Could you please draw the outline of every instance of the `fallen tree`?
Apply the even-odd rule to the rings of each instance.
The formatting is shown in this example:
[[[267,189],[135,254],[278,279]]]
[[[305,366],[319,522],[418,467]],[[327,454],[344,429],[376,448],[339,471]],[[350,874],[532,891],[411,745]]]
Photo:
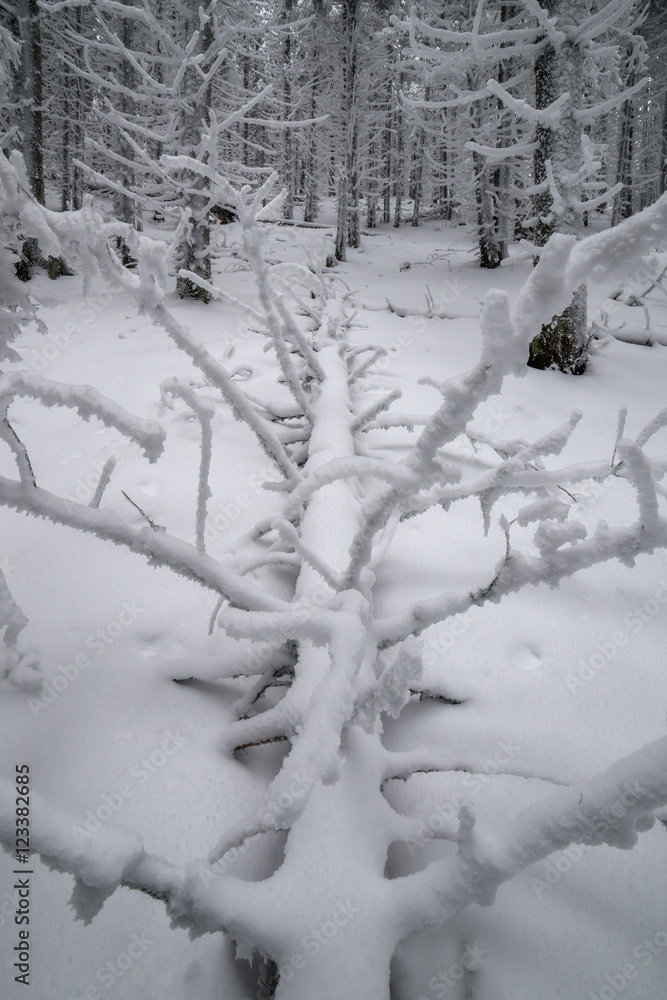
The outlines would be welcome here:
[[[656,740],[586,781],[560,790],[520,812],[507,808],[491,822],[477,822],[471,803],[459,803],[455,822],[433,829],[393,808],[386,793],[388,782],[420,772],[471,768],[447,750],[390,751],[383,743],[383,720],[398,717],[412,696],[438,696],[423,685],[419,635],[429,626],[542,582],[552,586],[581,569],[615,558],[630,564],[638,555],[667,547],[667,522],[660,510],[667,459],[648,456],[644,449],[667,420],[666,409],[632,441],[619,434],[613,458],[565,468],[548,467],[574,433],[581,414],[535,441],[497,441],[470,426],[478,406],[500,390],[506,374],[521,374],[533,332],[568,303],[574,290],[602,263],[620,272],[637,255],[652,248],[667,219],[667,198],[612,230],[578,243],[571,237],[553,236],[514,304],[503,291],[490,291],[481,317],[482,352],[471,371],[438,386],[443,401],[427,418],[390,412],[396,397],[369,400],[364,381],[379,353],[365,354],[348,340],[350,309],[320,274],[292,265],[269,268],[262,256],[258,222],[278,208],[268,182],[256,191],[234,191],[212,167],[200,166],[241,221],[245,253],[257,281],[258,305],[248,309],[275,353],[286,395],[281,405],[252,398],[172,314],[165,303],[169,248],[116,223],[105,223],[89,202],[81,211],[56,215],[37,205],[22,183],[20,161],[1,159],[0,180],[20,226],[51,254],[77,247],[77,257],[118,286],[133,291],[140,306],[192,361],[255,437],[275,468],[276,480],[265,485],[281,498],[280,512],[260,522],[221,563],[206,552],[205,529],[210,491],[211,409],[192,385],[170,379],[162,392],[189,405],[201,426],[201,450],[193,544],[151,525],[138,528],[103,507],[103,481],[91,506],[55,495],[36,483],[25,444],[9,437],[19,478],[0,477],[0,503],[132,549],[213,591],[220,599],[215,624],[238,643],[238,655],[221,659],[217,676],[255,678],[223,740],[226,754],[282,740],[290,747],[261,807],[221,835],[208,856],[180,867],[145,851],[141,837],[109,824],[84,839],[71,835],[78,819],[33,795],[30,851],[76,879],[72,903],[80,918],[90,921],[119,885],[162,899],[174,924],[193,934],[228,933],[244,958],[260,951],[278,1000],[388,1000],[391,958],[399,942],[419,928],[444,924],[474,902],[490,906],[500,886],[537,861],[571,844],[632,846],[667,800],[667,737]],[[448,589],[381,619],[374,613],[374,587],[398,524],[437,507],[445,518],[453,503],[477,496],[488,527],[495,502],[515,493],[517,528],[534,528],[532,542],[521,550],[512,543],[513,524],[501,518],[507,549],[475,591]],[[26,372],[0,376],[3,415],[16,396],[29,396],[44,405],[68,406],[121,430],[157,461],[165,432],[156,422],[139,420],[90,387],[62,385]],[[620,528],[601,523],[592,535],[571,517],[561,490],[584,479],[602,480],[624,478],[637,493],[638,519]],[[225,859],[253,838],[286,836],[283,861],[264,881],[245,881],[229,872]],[[419,847],[435,837],[447,842],[445,854],[414,873],[391,878],[387,853],[396,842]],[[498,461],[488,471],[472,477],[442,449],[465,435],[494,449]],[[369,444],[368,430],[394,426],[422,427],[403,459],[390,462]],[[291,600],[246,577],[249,568],[283,565],[296,574]],[[0,839],[14,851],[14,784],[0,784]],[[287,303],[285,281],[305,285],[307,324],[298,321]],[[133,271],[124,269],[108,245],[120,234],[139,263]],[[301,941],[320,928],[323,945],[304,957]],[[262,712],[259,696],[273,688],[282,696]],[[248,657],[247,642],[262,644],[264,656]]]

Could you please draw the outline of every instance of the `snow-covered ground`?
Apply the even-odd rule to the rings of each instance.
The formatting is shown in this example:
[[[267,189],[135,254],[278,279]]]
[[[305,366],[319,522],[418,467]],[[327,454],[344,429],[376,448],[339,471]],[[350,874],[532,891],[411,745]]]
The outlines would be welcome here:
[[[82,819],[96,812],[143,834],[147,849],[180,863],[207,853],[225,828],[257,805],[281,755],[273,747],[250,750],[244,763],[221,756],[217,744],[243,687],[239,682],[175,684],[196,657],[198,677],[205,678],[205,658],[218,655],[223,636],[207,632],[215,600],[208,592],[101,540],[1,509],[2,567],[14,597],[29,619],[20,643],[37,652],[48,687],[32,693],[4,684],[0,701],[4,775],[12,778],[15,764],[29,762],[34,790]],[[458,793],[473,800],[481,817],[509,801],[517,807],[546,795],[556,784],[579,781],[666,732],[667,553],[639,557],[634,569],[610,562],[566,580],[556,592],[542,585],[429,629],[423,636],[429,685],[463,705],[414,701],[385,732],[388,746],[405,749],[417,743],[452,750],[479,773],[419,774],[388,789],[393,805],[420,815],[429,826],[452,822],[450,800]],[[404,942],[395,958],[394,1000],[474,997],[478,1000],[662,999],[667,979],[667,829],[658,823],[631,851],[573,848],[533,867],[501,890],[493,908],[472,907],[456,928],[422,933]],[[159,383],[171,375],[199,377],[186,358],[136,308],[130,297],[96,284],[85,298],[79,277],[32,281],[50,333],[27,329],[18,346],[25,366],[52,379],[93,385],[140,417],[156,417],[168,427],[167,452],[152,466],[119,434],[72,413],[18,400],[12,407],[12,425],[29,448],[38,484],[85,503],[91,498],[106,459],[119,458],[103,506],[144,522],[122,491],[158,525],[193,540],[200,426],[179,403],[171,411],[160,402]],[[416,380],[424,374],[441,380],[467,370],[479,357],[479,308],[490,286],[517,292],[532,264],[518,255],[492,274],[479,270],[466,229],[430,222],[419,229],[380,227],[334,271],[339,287],[352,289],[358,313],[354,338],[390,349],[369,382],[372,391],[398,387],[404,396],[393,409],[427,414],[435,407],[439,394]],[[162,904],[125,889],[115,894],[89,926],[73,921],[68,905],[73,879],[37,865],[32,880],[32,996],[37,1000],[234,1000],[254,996],[253,980],[220,937],[188,941],[185,931],[171,929]],[[528,370],[477,411],[475,426],[496,438],[533,438],[565,422],[576,407],[585,414],[559,462],[612,458],[619,409],[627,406],[627,435],[633,437],[666,403],[667,349],[610,341],[600,345],[583,377]],[[506,543],[496,521],[509,502],[497,506],[485,539],[480,508],[467,502],[405,521],[399,530],[377,590],[379,615],[452,586],[473,588],[487,583]],[[208,549],[216,557],[279,501],[256,484],[271,475],[253,436],[210,391],[216,407]],[[275,362],[237,312],[217,301],[205,307],[173,300],[173,312],[227,366],[250,365],[246,390],[266,396],[276,376]],[[626,482],[616,479],[607,487],[589,482],[566,500],[586,526],[631,522],[635,500]],[[323,260],[332,247],[330,232],[268,225],[268,260]],[[219,228],[218,284],[252,302],[253,278],[242,262],[237,226]],[[26,996],[11,974],[14,928],[11,861],[3,855],[0,966],[5,997]],[[605,298],[618,287],[600,285],[590,289],[589,316],[608,312],[610,325],[646,326],[645,312]],[[277,862],[255,846],[244,853],[233,870],[258,879]],[[667,302],[659,287],[648,298],[654,340],[667,339]],[[407,430],[376,430],[371,440],[396,457],[411,437]],[[397,872],[410,870],[442,849],[436,844],[391,858]],[[474,470],[491,464],[491,451],[459,440],[454,446]],[[459,961],[463,942],[478,958],[465,976]],[[667,452],[665,429],[650,444],[652,455]],[[634,291],[643,292],[650,282],[645,271],[634,276]],[[13,460],[2,451],[0,474],[14,475]]]

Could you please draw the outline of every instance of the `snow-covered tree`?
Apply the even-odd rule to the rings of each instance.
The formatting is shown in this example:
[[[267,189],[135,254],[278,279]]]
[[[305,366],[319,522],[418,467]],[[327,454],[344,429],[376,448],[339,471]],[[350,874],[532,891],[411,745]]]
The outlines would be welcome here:
[[[553,233],[580,234],[585,214],[612,200],[623,185],[610,188],[599,177],[602,165],[601,151],[587,135],[592,123],[622,105],[627,109],[634,95],[647,85],[647,77],[615,73],[613,92],[601,94],[599,83],[611,79],[599,69],[621,43],[635,53],[637,43],[631,21],[637,5],[633,0],[581,4],[578,0],[547,0],[542,4],[524,0],[511,6],[481,2],[466,11],[451,6],[440,23],[425,20],[413,10],[410,25],[412,54],[435,72],[448,75],[449,94],[438,106],[472,106],[474,138],[468,145],[474,157],[481,265],[486,267],[499,265],[508,234],[506,221],[502,238],[497,235],[498,203],[506,200],[506,194],[491,184],[491,168],[521,155],[529,167],[531,156],[533,176],[527,187],[534,201],[534,241],[537,248],[544,247]],[[581,287],[564,313],[554,317],[531,343],[529,365],[539,368],[557,367],[573,374],[583,373],[587,358],[587,324],[586,289]],[[489,96],[515,116],[508,124],[515,138],[489,141]],[[534,130],[533,142],[516,136],[515,119],[530,123]],[[526,69],[533,77],[534,92],[527,80]],[[469,75],[464,87],[459,82],[464,71]],[[507,172],[496,178],[508,184]],[[629,55],[630,64],[636,62],[636,55]]]

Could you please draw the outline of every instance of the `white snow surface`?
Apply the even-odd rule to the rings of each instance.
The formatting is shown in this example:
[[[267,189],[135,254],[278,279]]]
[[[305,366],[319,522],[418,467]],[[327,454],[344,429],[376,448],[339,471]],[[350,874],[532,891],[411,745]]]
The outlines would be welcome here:
[[[47,686],[41,693],[4,681],[1,693],[2,777],[13,780],[14,764],[30,763],[33,791],[82,822],[106,803],[111,822],[141,835],[146,849],[179,864],[204,857],[223,832],[258,807],[283,754],[279,746],[250,749],[242,763],[219,752],[232,704],[248,690],[243,680],[210,680],[227,641],[220,630],[207,634],[216,599],[210,591],[101,539],[0,508],[3,572],[14,599],[28,619],[16,647],[36,654]],[[480,821],[537,801],[561,785],[582,781],[666,732],[667,553],[661,550],[629,567],[613,561],[581,572],[553,589],[540,585],[425,630],[423,686],[463,705],[414,700],[384,728],[387,747],[407,750],[419,744],[455,756],[474,773],[420,774],[386,785],[389,802],[433,828],[455,824],[450,801],[472,800]],[[667,828],[659,822],[628,852],[604,846],[572,849],[531,867],[501,889],[492,908],[470,907],[461,920],[403,941],[393,960],[392,1000],[464,1000],[604,1000],[663,1000],[667,978]],[[116,428],[19,397],[10,406],[12,425],[30,453],[38,485],[87,504],[108,458],[118,459],[101,506],[143,527],[146,522],[121,491],[170,534],[195,542],[200,425],[187,406],[163,404],[159,385],[172,376],[201,384],[201,375],[160,329],[138,313],[130,296],[95,282],[84,297],[81,278],[35,278],[30,288],[42,301],[48,335],[28,327],[14,345],[24,362],[9,365],[73,386],[91,386],[142,421],[159,421],[168,430],[163,455],[153,464]],[[400,412],[427,415],[439,402],[434,387],[416,384],[424,374],[439,382],[467,371],[479,359],[481,305],[490,286],[515,299],[531,265],[518,257],[491,274],[479,270],[466,229],[430,222],[419,229],[379,227],[334,275],[355,292],[358,344],[379,343],[389,351],[370,377],[371,398],[401,389]],[[35,1000],[240,1000],[255,996],[250,967],[233,961],[233,946],[219,935],[189,941],[185,931],[171,928],[162,903],[124,889],[113,894],[90,924],[71,919],[72,876],[49,871],[35,860],[32,882],[32,994]],[[667,330],[667,311],[659,288],[649,297],[654,347],[611,341],[600,347],[581,378],[527,369],[475,413],[479,442],[450,445],[478,475],[491,467],[493,455],[483,438],[534,440],[566,424],[575,409],[584,413],[558,459],[563,466],[612,458],[619,410],[628,407],[623,437],[634,439],[667,403],[667,350],[658,343]],[[375,616],[391,615],[410,601],[487,583],[506,545],[497,517],[523,509],[518,527],[546,514],[520,497],[496,505],[487,539],[479,506],[466,501],[407,520],[399,527],[376,586]],[[207,550],[218,557],[260,518],[277,514],[280,501],[260,484],[277,476],[251,433],[214,394],[200,392],[214,407]],[[218,360],[253,370],[243,388],[260,398],[286,402],[287,391],[275,385],[277,366],[239,312],[226,303],[186,304],[173,298],[169,307]],[[614,526],[636,518],[635,494],[622,479],[601,486],[589,479],[560,499],[590,531],[602,517]],[[268,259],[273,264],[325,258],[332,234],[267,225]],[[0,972],[11,1000],[29,992],[13,981],[9,943],[14,944],[12,860],[1,855]],[[226,226],[215,283],[251,305],[255,294],[251,274],[239,266],[237,226]],[[253,842],[228,869],[244,879],[262,879],[283,857],[277,838]],[[576,263],[594,273],[588,313],[600,312],[619,285],[605,274],[603,236],[597,260]],[[412,854],[403,846],[390,857],[396,871],[413,871],[452,848],[435,840]],[[402,455],[414,432],[379,427],[368,435],[391,459]],[[427,286],[436,303],[456,319],[401,316],[386,309],[386,295],[403,310],[423,311]],[[132,424],[136,439],[156,457],[160,443],[152,424]],[[109,881],[122,861],[120,843],[136,844],[130,832],[109,842]],[[646,451],[667,454],[667,429],[660,424]],[[120,413],[79,392],[91,415]],[[2,449],[0,475],[16,477],[12,456]],[[643,272],[636,277],[637,293],[649,285]],[[186,687],[172,680],[191,676],[199,679]],[[461,973],[466,947],[471,969]]]

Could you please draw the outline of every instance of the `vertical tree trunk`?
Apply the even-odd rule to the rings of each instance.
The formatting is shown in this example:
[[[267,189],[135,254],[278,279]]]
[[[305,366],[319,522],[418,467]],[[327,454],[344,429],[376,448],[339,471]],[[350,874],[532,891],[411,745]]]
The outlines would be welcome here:
[[[495,208],[493,190],[490,183],[489,168],[487,161],[481,154],[474,152],[473,159],[475,170],[476,182],[475,189],[476,193],[478,224],[478,243],[481,268],[494,269],[499,266],[503,258],[502,249],[497,239],[496,230]]]
[[[305,189],[304,222],[314,222],[318,213],[319,190],[318,175],[318,130],[316,125],[309,125],[306,143],[305,166]],[[310,83],[308,103],[308,117],[314,119],[317,115],[318,106],[317,97],[320,84],[320,49],[315,37],[313,57],[314,69]],[[314,29],[317,34],[317,21]]]
[[[370,145],[369,156],[370,166],[370,175],[367,179],[366,220],[366,225],[368,229],[375,229],[377,225],[377,201],[378,203],[376,166],[377,160],[377,143],[374,139]]]
[[[360,0],[348,0],[350,13],[348,30],[350,37],[349,77],[348,82],[351,97],[348,139],[348,163],[347,172],[349,184],[348,203],[348,245],[352,248],[358,248],[360,243],[359,199],[360,195],[359,148],[359,96],[358,52],[359,10]]]
[[[335,256],[338,261],[346,261],[347,235],[348,199],[348,183],[346,175],[346,165],[341,164],[338,182],[337,225],[335,243]]]
[[[314,126],[310,126],[305,163],[305,191],[304,222],[311,222],[315,221],[318,211],[317,149],[317,134]],[[315,117],[315,93],[313,89],[310,104],[310,116]]]
[[[496,230],[497,242],[500,253],[503,260],[509,256],[509,244],[513,238],[516,214],[516,201],[511,192],[512,182],[512,167],[507,163],[502,163],[497,169],[495,178],[497,223]]]
[[[558,48],[549,43],[537,58],[535,64],[536,108],[544,109],[567,91],[571,98],[564,111],[558,129],[553,129],[538,123],[536,136],[538,144],[534,160],[535,183],[544,187],[535,197],[534,207],[537,218],[535,243],[543,247],[555,231],[579,234],[582,222],[581,213],[573,202],[581,198],[581,189],[567,184],[567,179],[576,173],[581,165],[581,145],[582,127],[575,114],[582,104],[584,58],[582,48],[568,37]],[[583,286],[575,293],[571,307],[545,325],[530,346],[528,366],[541,369],[553,367],[570,374],[583,374],[587,360],[587,291]],[[549,13],[558,17],[558,26],[575,25],[582,12],[581,4],[576,0],[542,0]],[[562,204],[557,217],[549,179],[554,181],[562,198]]]
[[[358,55],[359,0],[344,0],[342,5],[343,91],[341,109],[341,122],[344,147],[339,168],[337,226],[335,255],[338,260],[346,260],[346,247],[359,247],[359,192],[358,147],[359,132]]]
[[[475,179],[475,194],[477,209],[479,259],[481,268],[494,269],[499,266],[504,257],[496,235],[496,217],[494,193],[491,181],[491,172],[487,159],[479,153],[474,152],[472,157]],[[482,124],[482,117],[487,110],[482,102],[476,102],[470,111],[473,134],[477,135]],[[475,89],[479,83],[476,74],[469,73],[468,85],[470,89]]]
[[[661,158],[660,183],[660,189],[659,194],[661,195],[667,191],[667,88],[663,96],[662,109],[662,135]]]
[[[62,100],[63,124],[61,142],[61,195],[60,206],[62,212],[67,211],[70,206],[71,200],[70,182],[71,160],[70,111],[71,106],[67,96],[67,86]]]
[[[283,24],[285,28],[285,35],[283,45],[283,99],[285,120],[289,120],[292,115],[292,83],[291,79],[292,39],[290,23],[293,6],[293,0],[284,0],[283,17]],[[283,138],[283,183],[286,190],[286,195],[283,207],[283,217],[291,221],[294,216],[295,171],[294,166],[294,140],[292,128],[285,128]]]
[[[440,153],[440,177],[437,190],[436,204],[442,209],[442,216],[445,220],[450,221],[452,216],[452,208],[449,185],[449,157],[447,132],[448,128],[447,112],[445,108],[443,112],[443,126],[442,143]]]
[[[391,126],[392,120],[392,85],[390,80],[387,86],[387,96],[386,119],[384,130],[384,174],[383,205],[382,220],[385,225],[391,222],[391,198],[392,176],[392,130]]]
[[[502,259],[507,259],[509,243],[513,239],[516,215],[516,199],[512,191],[513,171],[509,162],[505,161],[500,163],[495,172],[496,222],[496,237]],[[501,60],[498,69],[498,81],[502,84],[512,77],[514,71],[513,60]],[[514,118],[512,118],[505,133],[500,134],[498,144],[500,148],[511,147],[515,142]],[[511,20],[517,15],[517,7],[503,5],[501,9],[500,16],[501,24]],[[500,100],[497,108],[500,115],[508,114]]]
[[[394,190],[395,198],[393,227],[396,228],[400,227],[402,219],[402,203],[404,192],[404,173],[405,175],[404,152],[403,115],[400,104],[396,107],[395,114],[395,146],[394,169]]]
[[[120,132],[117,132],[118,153],[121,157],[118,180],[119,186],[123,189],[117,195],[116,212],[120,220],[134,226],[136,221],[135,202],[124,190],[129,190],[133,182],[133,171],[130,165],[133,158],[133,151]],[[121,96],[120,110],[124,118],[130,118],[134,112],[134,99],[128,94],[134,90],[134,72],[132,63],[124,58],[120,76],[124,90]],[[133,20],[129,17],[122,17],[120,36],[124,47],[128,50],[132,50],[133,34]],[[135,264],[125,239],[118,237],[118,245],[123,265],[130,266]],[[124,6],[132,6],[131,0],[123,0]]]
[[[623,103],[620,114],[620,131],[617,163],[616,180],[624,185],[614,200],[612,216],[612,227],[633,214],[633,198],[632,193],[633,171],[634,133],[634,117],[635,113],[634,100],[631,98]],[[623,74],[623,85],[630,88],[636,84],[636,73],[632,70]],[[626,66],[632,55],[632,48],[628,46],[625,53],[625,60]]]
[[[191,217],[190,232],[185,235],[181,243],[177,257],[179,267],[190,271],[209,282],[211,277],[210,232],[207,209],[208,199],[205,180],[198,174],[191,174],[188,178],[188,187],[195,192],[188,196],[186,207],[190,209]],[[211,107],[211,85],[201,88],[201,78],[192,66],[187,68],[185,76],[185,91],[194,106],[193,113],[182,112],[179,142],[180,148],[194,158],[198,153],[201,142],[202,123],[208,119]],[[213,32],[210,19],[200,30],[199,18],[199,0],[188,0],[188,8],[184,26],[188,41],[199,28],[199,38],[193,58],[209,55],[213,40]],[[177,279],[177,292],[181,298],[193,298],[208,303],[211,295],[187,277],[179,275]],[[208,60],[204,59],[199,64],[204,71]]]
[[[414,204],[411,225],[417,228],[420,224],[420,217],[424,176],[425,134],[424,125],[420,122],[417,127],[415,142],[413,162],[412,180]],[[426,87],[425,96],[425,100],[430,100],[430,90]]]
[[[21,67],[24,110],[24,140],[23,151],[29,178],[34,196],[40,204],[45,204],[45,192],[43,162],[43,98],[42,53],[40,15],[38,0],[18,0],[22,51]]]

